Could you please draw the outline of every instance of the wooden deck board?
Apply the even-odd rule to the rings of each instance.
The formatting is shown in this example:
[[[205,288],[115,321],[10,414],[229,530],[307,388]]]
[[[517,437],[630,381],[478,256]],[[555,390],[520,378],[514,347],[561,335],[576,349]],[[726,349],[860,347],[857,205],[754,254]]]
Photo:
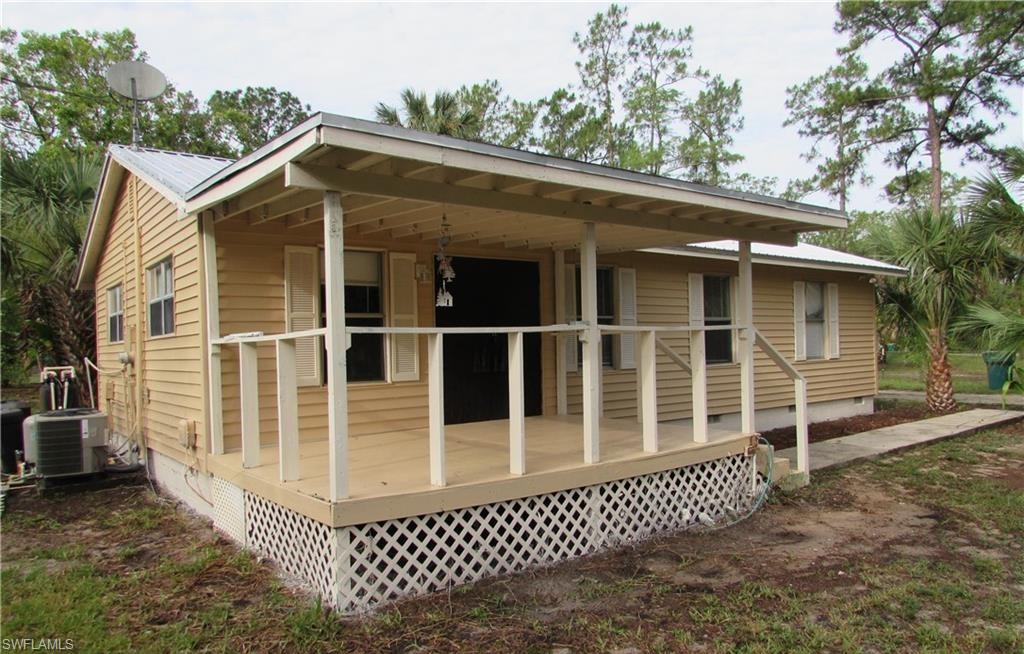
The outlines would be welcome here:
[[[277,447],[262,447],[259,467],[242,469],[240,451],[211,457],[210,471],[228,481],[333,526],[362,523],[529,496],[697,463],[742,452],[750,438],[740,433],[711,430],[708,444],[695,444],[689,427],[665,423],[659,425],[660,452],[644,454],[640,424],[628,419],[602,419],[601,424],[601,462],[595,465],[584,465],[581,418],[577,416],[542,416],[526,418],[526,476],[509,474],[508,420],[502,420],[446,426],[447,487],[430,486],[427,429],[417,429],[351,437],[350,442],[350,497],[332,505],[327,499],[327,440],[301,444],[299,481],[279,482]]]

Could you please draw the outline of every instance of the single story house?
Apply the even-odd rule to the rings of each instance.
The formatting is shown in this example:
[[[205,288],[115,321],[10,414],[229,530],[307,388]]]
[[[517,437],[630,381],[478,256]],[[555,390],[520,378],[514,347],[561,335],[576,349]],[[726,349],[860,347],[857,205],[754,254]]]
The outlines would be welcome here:
[[[78,285],[96,292],[98,349],[100,407],[108,413],[111,438],[133,441],[161,486],[213,520],[216,527],[312,585],[331,606],[358,611],[392,599],[585,554],[649,535],[743,512],[758,484],[757,431],[797,423],[799,460],[775,466],[807,479],[807,420],[871,411],[877,386],[873,276],[902,274],[894,266],[801,243],[799,233],[846,227],[846,216],[832,210],[319,113],[238,161],[115,145],[109,148],[80,263]]]

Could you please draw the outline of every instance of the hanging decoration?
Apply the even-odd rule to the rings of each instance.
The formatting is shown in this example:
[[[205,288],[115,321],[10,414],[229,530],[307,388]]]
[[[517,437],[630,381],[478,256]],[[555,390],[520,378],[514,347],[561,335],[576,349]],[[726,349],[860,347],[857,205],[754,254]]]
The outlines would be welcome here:
[[[436,302],[436,307],[453,307],[453,296],[447,289],[447,282],[455,280],[455,273],[452,264],[452,258],[446,255],[445,250],[446,246],[451,242],[451,228],[447,220],[446,214],[442,215],[441,234],[439,240],[439,252],[436,256],[438,263],[438,272],[441,282],[437,295]]]

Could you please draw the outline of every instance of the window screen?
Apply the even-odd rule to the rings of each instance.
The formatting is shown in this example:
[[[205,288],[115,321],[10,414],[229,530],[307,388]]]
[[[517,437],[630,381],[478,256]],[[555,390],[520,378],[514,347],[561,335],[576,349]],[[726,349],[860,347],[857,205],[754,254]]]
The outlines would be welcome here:
[[[118,285],[107,290],[108,333],[108,342],[113,343],[122,342],[124,339],[124,318],[123,295],[123,285]]]
[[[173,333],[175,321],[174,310],[174,301],[173,268],[171,259],[166,259],[147,269],[148,327],[149,336],[161,336]]]
[[[705,275],[703,279],[704,314],[704,322],[706,326],[716,326],[732,324],[731,309],[730,278],[726,276],[715,276]],[[706,331],[706,363],[729,363],[733,362],[732,343],[732,332],[728,330]]]
[[[825,284],[821,282],[805,282],[805,321],[806,359],[821,359],[825,357],[826,322],[825,307]]]
[[[615,301],[614,268],[600,266],[597,270],[597,302],[598,324],[615,324]],[[614,366],[614,353],[615,340],[612,334],[604,334],[601,339],[602,366],[610,368]],[[576,283],[576,301],[577,313],[575,317],[578,321],[582,319],[581,282],[581,272],[577,266]],[[582,365],[582,343],[577,343],[577,360]]]
[[[382,257],[380,252],[346,251],[344,256],[345,276],[345,298],[346,324],[352,326],[384,326],[384,315],[382,295]],[[352,334],[352,346],[347,352],[347,374],[349,382],[372,381],[383,381],[385,377],[385,351],[383,334]],[[321,324],[326,327],[326,307],[325,286],[321,285]],[[328,370],[325,362],[324,369]]]

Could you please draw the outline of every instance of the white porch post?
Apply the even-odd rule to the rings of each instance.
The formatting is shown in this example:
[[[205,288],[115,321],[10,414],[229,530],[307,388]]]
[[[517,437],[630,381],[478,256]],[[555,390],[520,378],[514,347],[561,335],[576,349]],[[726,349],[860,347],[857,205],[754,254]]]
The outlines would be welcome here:
[[[600,336],[597,315],[596,225],[588,221],[583,227],[583,235],[580,252],[581,268],[581,318],[587,325],[582,336],[583,363],[582,367],[584,459],[585,463],[597,463],[600,459],[599,423],[600,419],[600,386],[602,370],[600,347]]]
[[[566,348],[569,341],[564,334],[556,333],[555,339],[556,345],[556,415],[564,415],[568,414],[567,393],[567,368],[566,361],[567,355]],[[565,280],[565,258],[563,250],[554,250],[554,278],[555,290],[554,294],[555,306],[555,324],[564,324],[574,317],[566,317]]]
[[[739,331],[739,351],[741,386],[741,428],[744,434],[751,434],[755,431],[754,349],[751,245],[750,241],[742,240],[739,243],[738,268],[738,312],[737,321],[742,327]]]
[[[347,365],[344,294],[344,260],[343,215],[340,192],[324,191],[324,221],[326,308],[326,340],[328,387],[328,472],[330,501],[336,501],[347,497],[349,492],[348,459]]]
[[[428,385],[428,451],[430,474],[430,482],[432,486],[441,487],[446,486],[445,435],[444,415],[443,346],[443,333],[432,333],[427,335]]]
[[[509,409],[509,422],[510,474],[517,475],[526,474],[525,415],[524,374],[524,332],[513,332],[508,334]]]
[[[204,293],[206,305],[206,341],[220,337],[219,288],[214,222],[211,212],[203,212],[202,227]],[[210,453],[215,455],[224,454],[223,430],[221,345],[208,343],[208,361],[207,378],[209,409],[209,424],[207,428],[210,440]]]

